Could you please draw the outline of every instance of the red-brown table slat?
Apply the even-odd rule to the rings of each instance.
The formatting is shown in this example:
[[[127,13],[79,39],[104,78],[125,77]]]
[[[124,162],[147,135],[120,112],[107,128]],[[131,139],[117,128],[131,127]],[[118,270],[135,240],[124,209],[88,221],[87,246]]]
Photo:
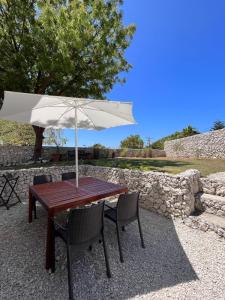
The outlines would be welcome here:
[[[29,222],[32,222],[32,197],[34,196],[44,207],[48,213],[48,226],[47,230],[46,251],[46,269],[53,269],[54,263],[52,260],[53,255],[52,254],[53,249],[52,238],[52,219],[56,213],[64,210],[93,202],[107,197],[119,194],[128,192],[127,187],[121,185],[103,181],[92,177],[83,177],[79,179],[79,188],[76,188],[75,181],[74,179],[66,181],[54,182],[43,184],[35,185],[29,187]]]

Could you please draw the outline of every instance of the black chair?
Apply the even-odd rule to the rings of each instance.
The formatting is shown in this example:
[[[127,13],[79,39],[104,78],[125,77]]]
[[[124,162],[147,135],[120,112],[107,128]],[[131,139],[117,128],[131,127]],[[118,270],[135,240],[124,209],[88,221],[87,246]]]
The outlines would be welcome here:
[[[76,177],[76,173],[74,172],[69,172],[67,173],[63,173],[62,176],[62,180],[66,180],[75,179]]]
[[[105,243],[104,230],[104,202],[100,202],[102,203],[95,204],[89,207],[84,207],[70,210],[68,217],[68,220],[65,225],[58,224],[54,219],[54,235],[53,233],[54,244],[55,246],[55,237],[58,236],[66,243],[67,251],[67,257],[68,279],[69,295],[69,299],[73,299],[72,275],[71,254],[72,249],[75,250],[81,250],[92,249],[92,244],[100,240],[101,238],[103,246],[105,259],[107,275],[110,279],[111,275],[106,245]],[[55,252],[54,254],[53,261],[55,265]],[[54,265],[53,268],[54,271]]]
[[[52,182],[52,176],[50,175],[36,175],[38,176],[34,176],[33,181],[33,185],[43,184],[47,183]],[[34,196],[32,199],[32,211],[33,209],[35,219],[37,218],[36,209],[36,200]]]
[[[4,175],[0,176],[0,180],[2,184],[1,183],[0,199],[2,203],[1,202],[0,206],[5,206],[8,211],[10,207],[15,205],[20,202],[21,204],[21,201],[18,195],[15,190],[19,177],[14,177],[10,174],[6,175],[2,174]],[[17,198],[17,201],[12,203],[12,201],[10,204],[10,201],[13,195]]]
[[[105,217],[112,221],[116,223],[117,235],[120,258],[120,262],[124,262],[120,238],[120,229],[121,227],[124,232],[125,230],[125,226],[136,220],[138,221],[139,231],[141,240],[141,244],[142,248],[145,248],[143,236],[140,222],[139,211],[139,193],[133,193],[129,194],[121,194],[118,199],[117,206],[114,208],[106,204],[105,206],[109,207],[105,211]]]
[[[68,150],[67,155],[67,160],[70,161],[75,160],[75,151],[73,150]]]

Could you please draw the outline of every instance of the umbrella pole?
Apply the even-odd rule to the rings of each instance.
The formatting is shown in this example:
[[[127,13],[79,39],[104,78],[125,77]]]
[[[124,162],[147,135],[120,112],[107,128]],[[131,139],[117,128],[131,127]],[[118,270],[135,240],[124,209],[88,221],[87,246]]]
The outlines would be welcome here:
[[[76,177],[76,188],[78,188],[79,170],[78,169],[78,136],[77,121],[77,109],[75,106],[75,161]]]

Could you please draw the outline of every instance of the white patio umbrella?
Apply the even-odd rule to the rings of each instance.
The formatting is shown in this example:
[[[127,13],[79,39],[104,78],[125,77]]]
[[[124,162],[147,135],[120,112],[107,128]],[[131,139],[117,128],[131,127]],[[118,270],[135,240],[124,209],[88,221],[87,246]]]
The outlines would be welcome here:
[[[99,130],[117,126],[133,124],[135,123],[132,113],[132,103],[128,102],[120,102],[103,100],[63,97],[24,93],[13,92],[5,91],[4,100],[2,108],[0,111],[0,119],[15,121],[22,123],[26,123],[46,128],[75,128],[75,155],[76,177],[76,187],[78,187],[78,137],[77,130],[78,128]]]

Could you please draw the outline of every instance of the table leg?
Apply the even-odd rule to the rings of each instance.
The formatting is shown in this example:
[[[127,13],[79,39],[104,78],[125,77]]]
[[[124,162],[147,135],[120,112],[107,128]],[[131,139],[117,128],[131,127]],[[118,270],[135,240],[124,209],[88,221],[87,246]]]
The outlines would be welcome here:
[[[32,221],[32,209],[33,205],[32,200],[32,194],[29,189],[29,209],[28,222],[31,223]]]
[[[48,214],[48,218],[47,231],[46,248],[46,269],[49,270],[50,268],[53,273],[55,270],[55,265],[54,244],[53,233],[53,229],[54,223],[52,217],[53,219],[53,214],[49,213]]]

